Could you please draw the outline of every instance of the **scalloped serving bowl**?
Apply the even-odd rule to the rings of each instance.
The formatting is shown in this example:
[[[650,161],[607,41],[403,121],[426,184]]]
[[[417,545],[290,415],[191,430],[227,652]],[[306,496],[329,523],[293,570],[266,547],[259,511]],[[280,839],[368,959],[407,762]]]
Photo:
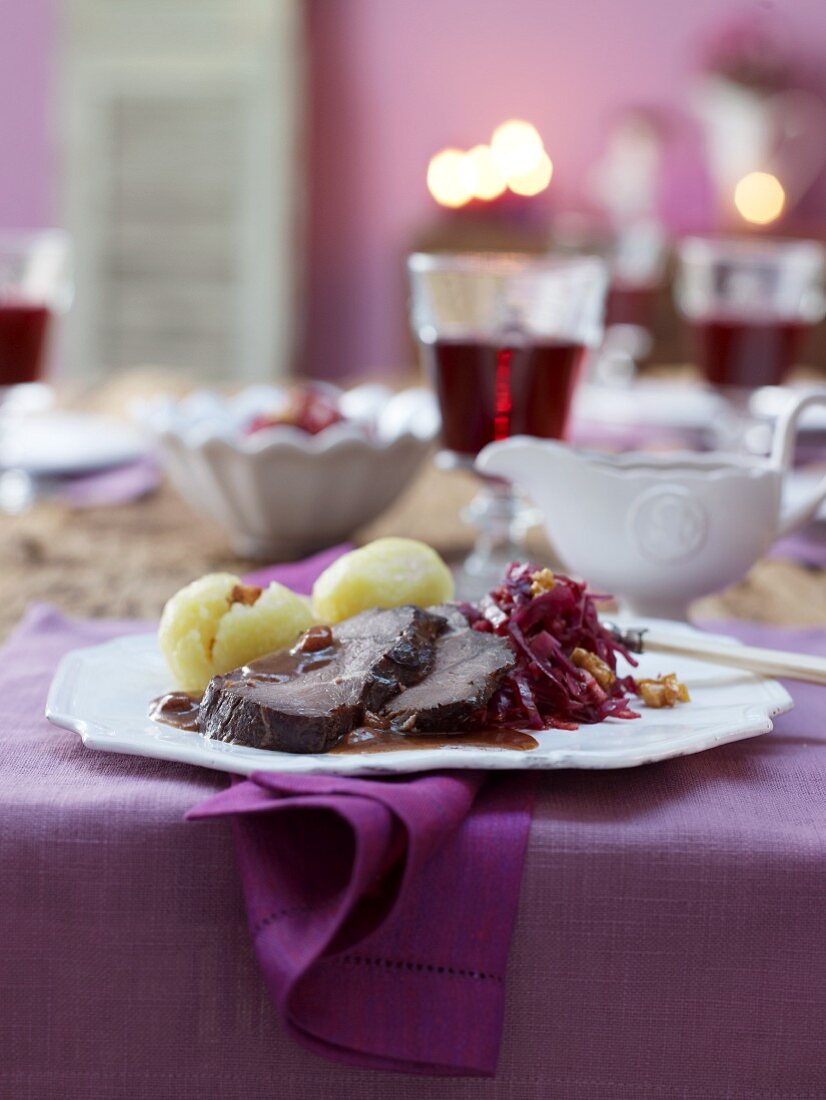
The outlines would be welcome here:
[[[229,533],[234,548],[241,556],[263,559],[290,558],[312,553],[341,541],[384,511],[409,483],[426,456],[439,429],[438,409],[430,391],[417,388],[394,394],[386,387],[369,384],[339,395],[347,420],[313,436],[293,427],[279,426],[245,434],[244,428],[256,415],[280,408],[287,391],[272,387],[252,387],[229,399],[203,390],[180,400],[165,398],[143,403],[134,410],[136,418],[154,443],[173,484],[190,505],[217,521]]]

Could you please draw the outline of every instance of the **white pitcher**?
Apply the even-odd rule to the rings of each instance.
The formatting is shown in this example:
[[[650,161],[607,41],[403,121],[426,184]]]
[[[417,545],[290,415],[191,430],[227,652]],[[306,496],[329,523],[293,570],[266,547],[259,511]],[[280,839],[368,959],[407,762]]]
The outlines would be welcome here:
[[[826,404],[826,391],[801,397],[777,423],[771,456],[765,459],[716,453],[628,454],[617,456],[579,452],[559,442],[521,436],[486,446],[475,463],[482,474],[508,479],[529,493],[542,514],[547,533],[567,569],[586,579],[593,590],[601,590],[622,597],[637,615],[684,620],[690,601],[738,581],[775,541],[811,520],[826,497],[826,475],[804,503],[789,511],[783,507],[783,481],[792,464],[797,423],[802,412],[814,404]]]

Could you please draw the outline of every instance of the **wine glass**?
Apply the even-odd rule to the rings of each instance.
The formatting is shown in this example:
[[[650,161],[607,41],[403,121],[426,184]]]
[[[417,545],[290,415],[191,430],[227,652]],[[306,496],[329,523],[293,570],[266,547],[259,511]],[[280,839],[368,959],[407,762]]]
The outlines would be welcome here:
[[[56,316],[68,310],[72,298],[71,253],[68,235],[59,230],[49,229],[37,231],[16,231],[0,232],[0,434],[20,415],[43,408],[50,400],[50,391],[45,381]],[[0,510],[14,512],[23,510],[35,496],[34,484],[26,471],[6,466],[0,473]]]
[[[442,417],[440,465],[472,470],[475,456],[487,444],[516,434],[563,439],[586,348],[600,344],[608,273],[605,263],[594,257],[569,257],[498,253],[416,253],[408,258],[412,326],[439,402]],[[456,585],[460,594],[470,599],[498,583],[508,562],[525,556],[525,531],[531,516],[509,482],[486,478],[465,515],[480,531],[474,548],[459,572]]]
[[[826,270],[826,249],[817,241],[734,238],[694,238],[683,239],[678,248],[678,269],[675,287],[676,303],[689,328],[699,367],[710,385],[743,390],[782,383],[794,365],[809,329],[823,318],[826,308],[823,277]]]
[[[609,227],[601,226],[578,215],[564,218],[554,234],[554,248],[567,254],[598,255],[607,262],[610,278],[605,307],[604,335],[600,348],[589,360],[588,381],[597,384],[628,386],[633,380],[637,364],[649,355],[653,346],[652,328],[655,321],[658,301],[664,285],[669,243],[663,227],[654,219],[640,219]]]

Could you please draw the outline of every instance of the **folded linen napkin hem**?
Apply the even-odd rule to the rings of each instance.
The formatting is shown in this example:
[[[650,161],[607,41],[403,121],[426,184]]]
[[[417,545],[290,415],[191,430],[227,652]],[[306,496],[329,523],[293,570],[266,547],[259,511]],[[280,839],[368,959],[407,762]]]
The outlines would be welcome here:
[[[238,862],[255,949],[271,996],[293,1038],[315,1052],[351,1065],[421,1074],[489,1076],[495,1073],[504,1009],[504,976],[515,917],[535,783],[533,774],[484,778],[477,772],[459,772],[377,779],[257,773],[189,811],[188,819],[233,815]]]

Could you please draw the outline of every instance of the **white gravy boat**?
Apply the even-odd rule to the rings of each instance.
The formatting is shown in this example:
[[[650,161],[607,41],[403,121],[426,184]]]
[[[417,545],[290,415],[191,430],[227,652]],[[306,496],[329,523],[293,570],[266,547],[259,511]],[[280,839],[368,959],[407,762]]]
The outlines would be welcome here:
[[[790,510],[783,507],[783,483],[792,463],[797,424],[802,411],[816,404],[826,405],[826,393],[805,395],[791,406],[777,423],[771,456],[764,459],[718,453],[626,454],[617,456],[579,452],[559,442],[519,436],[484,447],[475,463],[482,474],[505,478],[527,491],[541,511],[547,532],[565,567],[587,580],[592,588],[621,596],[637,615],[684,620],[690,601],[738,581],[775,541],[809,521],[826,498],[826,475],[805,502]]]

